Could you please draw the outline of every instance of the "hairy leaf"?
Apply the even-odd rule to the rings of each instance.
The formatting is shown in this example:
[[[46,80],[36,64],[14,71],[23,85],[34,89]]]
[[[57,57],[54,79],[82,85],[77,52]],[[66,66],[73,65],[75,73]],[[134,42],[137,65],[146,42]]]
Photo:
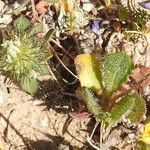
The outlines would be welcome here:
[[[122,118],[123,117],[128,115],[132,110],[134,106],[135,100],[135,99],[134,95],[130,94],[132,95],[128,95],[123,98],[118,102],[115,104],[110,113],[110,117],[112,118],[108,121],[106,119],[106,124],[109,126],[114,125],[119,122]]]
[[[75,60],[75,64],[77,72],[79,76],[79,79],[81,83],[81,86],[84,87],[90,88],[95,91],[97,92],[101,90],[101,80],[100,67],[100,63],[93,55],[87,54],[80,54],[82,55],[78,55]]]
[[[102,70],[102,79],[103,87],[106,91],[108,95],[110,95],[118,89],[122,84],[124,82],[128,79],[127,78],[131,72],[133,67],[133,65],[132,61],[129,56],[123,53],[115,53],[113,54],[107,55],[104,60],[102,64],[103,65]]]
[[[30,21],[25,17],[22,15],[20,17],[15,20],[14,25],[17,29],[21,31],[25,31],[30,25]]]
[[[93,93],[87,88],[83,89],[82,88],[81,95],[82,99],[83,98],[90,113],[94,115],[97,121],[101,121],[102,117],[103,119],[104,113],[102,110],[102,109],[98,103],[98,99],[95,98]]]
[[[144,115],[145,115],[146,109],[146,105],[144,100],[136,93],[135,93],[133,94],[132,95],[133,99],[134,97],[134,107],[131,112],[128,116],[129,120],[133,123],[137,123],[141,121],[142,120]]]
[[[26,77],[21,81],[21,85],[24,90],[32,95],[35,94],[38,88],[38,81],[36,79],[28,77]]]

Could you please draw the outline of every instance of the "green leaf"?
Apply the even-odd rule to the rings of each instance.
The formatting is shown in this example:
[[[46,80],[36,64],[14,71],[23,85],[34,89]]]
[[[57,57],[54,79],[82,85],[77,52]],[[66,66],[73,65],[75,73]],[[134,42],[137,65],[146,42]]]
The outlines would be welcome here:
[[[36,92],[38,88],[38,81],[36,79],[28,77],[26,77],[21,81],[21,85],[24,90],[28,93],[31,93],[29,94],[34,95]]]
[[[48,66],[45,64],[43,64],[38,67],[40,67],[39,69],[40,73],[39,71],[40,75],[48,75],[49,73]]]
[[[40,24],[32,28],[30,32],[30,36],[34,35],[40,32],[42,32],[43,28],[42,24]]]
[[[102,91],[101,90],[101,78],[100,67],[100,63],[93,55],[87,54],[80,54],[82,55],[78,55],[75,59],[75,65],[79,78],[82,87],[86,87],[91,89],[95,91],[96,92]]]
[[[54,29],[50,29],[46,34],[43,40],[42,45],[45,45],[49,40],[52,36],[54,31]]]
[[[14,25],[19,31],[24,31],[30,26],[30,22],[27,18],[22,15],[20,17],[15,20]]]
[[[132,95],[133,99],[134,97],[134,107],[130,113],[127,118],[132,122],[130,123],[136,123],[140,122],[143,118],[146,112],[146,104],[144,100],[136,93],[135,93],[133,94]]]
[[[128,76],[129,76],[133,68],[133,64],[132,61],[129,56],[124,53],[115,53],[113,54],[107,55],[104,60],[102,64],[103,66],[101,72],[102,70],[102,79],[103,87],[106,91],[108,95],[110,95],[118,89],[122,84],[122,83],[126,81]]]
[[[81,95],[80,95],[85,102],[88,109],[90,113],[94,115],[97,121],[101,121],[105,113],[102,111],[102,109],[98,103],[98,99],[95,98],[93,93],[88,88],[85,88],[81,89]]]
[[[105,121],[107,125],[108,126],[112,126],[119,122],[120,120],[121,122],[122,117],[127,116],[132,110],[134,106],[135,100],[135,99],[134,95],[130,94],[132,95],[128,95],[121,99],[119,102],[115,103],[115,104],[110,113],[110,115],[111,119]]]

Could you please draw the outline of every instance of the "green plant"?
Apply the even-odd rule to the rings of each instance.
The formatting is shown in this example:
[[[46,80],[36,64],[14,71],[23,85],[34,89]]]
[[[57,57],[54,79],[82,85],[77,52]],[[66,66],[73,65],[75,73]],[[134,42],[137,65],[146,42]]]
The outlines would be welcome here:
[[[128,7],[123,7],[121,5],[118,9],[118,18],[122,21],[123,21],[127,22],[128,28],[128,30],[140,30],[145,28],[145,25],[148,20],[149,16],[146,11],[139,9],[140,8],[136,9],[132,10],[132,9]]]
[[[45,43],[43,44],[36,35],[38,33],[42,31],[42,27],[43,26],[39,25],[35,27],[30,23],[28,19],[23,16],[17,18],[14,23],[13,29],[10,33],[6,32],[3,36],[4,39],[2,45],[1,43],[0,60],[0,71],[12,80],[20,84],[25,91],[31,94],[33,94],[37,91],[38,87],[38,84],[37,77],[41,75],[48,74],[48,69],[46,64],[46,60],[48,59],[50,55],[49,54]]]
[[[137,35],[141,35],[145,36],[145,40],[149,41],[148,40],[150,31],[149,25],[148,27],[147,23],[149,19],[149,14],[144,10],[140,8],[134,8],[136,7],[132,4],[132,2],[132,1],[128,3],[131,3],[128,7],[126,7],[120,6],[118,9],[118,17],[120,21],[125,22],[126,22],[126,27],[125,32],[124,32],[127,39],[132,39],[136,38]]]
[[[132,61],[129,56],[124,53],[113,53],[115,54],[110,54],[106,56],[101,60],[90,54],[82,54],[78,56],[75,60],[75,64],[77,72],[78,73],[80,82],[82,87],[79,93],[80,98],[82,98],[86,104],[86,105],[88,109],[95,117],[98,122],[99,122],[103,121],[106,127],[106,128],[115,126],[118,122],[122,120],[123,117],[126,117],[132,123],[137,123],[141,121],[146,111],[145,103],[143,99],[133,90],[131,89],[129,90],[124,94],[116,98],[114,98],[114,94],[119,88],[122,84],[126,82],[134,67]],[[100,99],[96,98],[95,94],[96,94],[100,95]]]

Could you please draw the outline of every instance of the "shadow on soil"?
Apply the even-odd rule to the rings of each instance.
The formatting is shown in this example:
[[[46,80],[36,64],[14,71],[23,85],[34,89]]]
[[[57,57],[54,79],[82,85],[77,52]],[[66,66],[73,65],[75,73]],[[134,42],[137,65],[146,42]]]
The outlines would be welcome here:
[[[2,117],[5,121],[7,124],[5,131],[2,133],[1,134],[5,143],[9,144],[12,148],[20,149],[21,147],[22,146],[17,147],[11,143],[7,137],[8,127],[8,126],[15,131],[16,135],[17,135],[22,139],[22,143],[23,141],[25,147],[22,149],[27,150],[79,150],[79,148],[71,146],[71,144],[62,137],[58,135],[59,136],[54,136],[46,133],[36,129],[33,130],[36,130],[45,136],[49,140],[38,140],[34,141],[27,138],[22,135],[9,121],[9,118],[7,118],[1,113],[0,112],[0,117]],[[87,143],[85,143],[82,149],[85,150],[93,150],[93,148]],[[67,129],[63,129],[66,130],[63,132],[67,132]],[[64,127],[65,128],[66,128],[65,124]]]
[[[43,101],[43,105],[47,106],[47,110],[51,108],[60,113],[68,113],[68,112],[77,110],[79,106],[79,102],[75,94],[76,89],[79,87],[79,81],[72,75],[68,71],[61,63],[60,61],[61,60],[69,70],[75,74],[76,74],[76,72],[74,62],[74,58],[78,55],[79,51],[77,51],[76,44],[74,40],[70,35],[66,38],[63,37],[64,36],[66,37],[66,35],[62,35],[62,38],[61,45],[64,47],[65,51],[61,49],[56,45],[52,43],[51,44],[54,49],[57,53],[58,56],[60,60],[59,60],[58,59],[55,54],[51,58],[48,63],[53,73],[57,80],[48,80],[44,80],[40,82],[40,87],[36,94],[35,95],[36,98],[44,100]]]

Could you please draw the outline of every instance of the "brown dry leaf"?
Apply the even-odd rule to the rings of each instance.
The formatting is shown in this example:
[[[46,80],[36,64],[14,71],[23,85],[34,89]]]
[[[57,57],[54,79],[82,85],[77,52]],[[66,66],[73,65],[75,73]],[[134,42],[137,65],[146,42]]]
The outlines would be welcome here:
[[[43,17],[48,10],[48,9],[50,5],[51,4],[45,1],[41,1],[35,5],[34,0],[31,0],[32,10],[33,11],[27,11],[26,14],[31,20],[33,23],[40,22],[41,22]]]
[[[132,77],[136,80],[134,81],[138,82],[142,80],[143,80],[140,84],[142,88],[148,85],[150,85],[150,76],[145,79],[144,79],[149,73],[150,75],[150,68],[148,68],[144,66],[138,66],[134,71]]]
[[[44,14],[48,11],[49,5],[49,3],[45,1],[40,1],[40,2],[36,4],[36,9],[39,15],[40,14]]]

